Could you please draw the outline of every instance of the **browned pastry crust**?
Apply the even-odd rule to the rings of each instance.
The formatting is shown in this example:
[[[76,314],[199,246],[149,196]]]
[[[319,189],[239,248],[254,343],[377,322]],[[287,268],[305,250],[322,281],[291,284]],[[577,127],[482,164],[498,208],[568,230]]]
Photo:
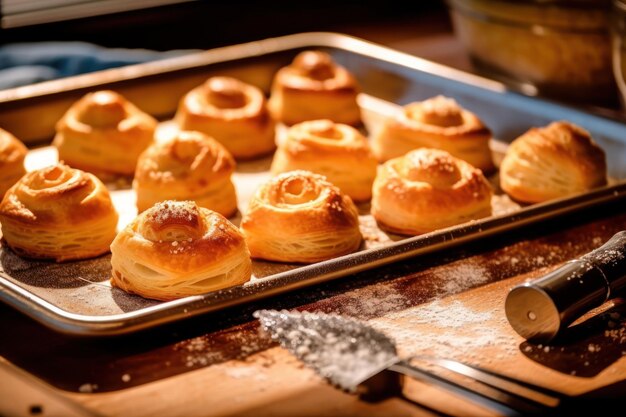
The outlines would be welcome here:
[[[180,102],[175,119],[181,130],[197,130],[213,137],[225,146],[236,159],[250,159],[271,153],[275,148],[275,125],[269,114],[265,97],[262,90],[232,77],[210,77],[206,82],[187,93]]]
[[[58,149],[59,159],[69,165],[95,174],[104,179],[108,179],[117,175],[130,176],[134,173],[138,157],[153,140],[157,122],[153,117],[142,111],[121,95],[113,91],[104,90],[87,94],[72,105],[56,125],[57,133],[52,144]]]
[[[368,201],[371,197],[371,189],[376,173],[377,162],[371,151],[367,139],[356,129],[348,125],[335,123],[329,120],[317,120],[296,124],[290,128],[286,138],[280,145],[273,159],[271,170],[274,174],[301,169],[324,175],[329,181],[338,187],[355,201]]]
[[[191,131],[181,131],[166,141],[153,144],[141,155],[138,162],[133,185],[137,195],[137,205],[139,212],[143,211],[164,200],[192,200],[202,207],[208,208],[228,217],[233,215],[237,210],[237,197],[231,178],[235,168],[235,161],[229,152],[217,141],[201,132]]]
[[[139,215],[124,229],[119,233],[111,245],[112,285],[126,291],[148,298],[160,300],[170,300],[192,295],[197,295],[247,282],[251,276],[251,259],[244,239],[239,229],[218,213],[198,206],[192,201],[166,201],[157,204]]]
[[[3,236],[10,247],[20,255],[32,258],[54,259],[59,262],[63,261],[90,258],[107,252],[116,232],[118,215],[112,203],[108,190],[98,178],[94,175],[60,164],[28,173],[12,187],[8,190],[0,204],[0,220]]]
[[[411,150],[423,147],[429,148],[442,149],[480,169],[486,174],[491,172],[495,169],[489,144],[492,135],[490,131],[475,114],[459,106],[455,100],[442,96],[437,96],[422,102],[414,102],[406,105],[396,117],[388,119],[380,131],[374,135],[372,146],[374,153],[381,162],[404,155]]]
[[[491,206],[492,188],[480,170],[442,150],[423,148],[408,152],[405,156],[392,159],[380,166],[373,188],[372,206],[371,210],[372,214],[382,228],[399,234],[416,235],[452,226],[491,215]]]
[[[25,157],[28,151],[25,145],[10,133],[0,128],[0,199],[10,187],[14,185],[25,173],[24,162]]]
[[[359,228],[358,213],[353,201],[322,176],[306,171],[291,171],[276,176],[260,188],[250,202],[249,207],[242,220],[241,227],[251,252],[252,257],[276,261],[308,263],[322,261],[353,252],[359,248],[362,238]]]
[[[357,98],[360,88],[356,80],[347,69],[335,63],[329,54],[319,51],[304,51],[297,55],[291,64],[280,69],[276,74],[272,85],[269,103],[270,111],[275,119],[289,125],[309,120],[326,119],[355,126],[361,124],[361,116],[360,109],[357,103]]]
[[[584,192],[607,184],[607,170],[605,153],[594,141],[588,132],[579,126],[563,121],[559,121],[540,128],[532,128],[511,143],[500,166],[500,187],[515,200],[528,203],[536,203]]]

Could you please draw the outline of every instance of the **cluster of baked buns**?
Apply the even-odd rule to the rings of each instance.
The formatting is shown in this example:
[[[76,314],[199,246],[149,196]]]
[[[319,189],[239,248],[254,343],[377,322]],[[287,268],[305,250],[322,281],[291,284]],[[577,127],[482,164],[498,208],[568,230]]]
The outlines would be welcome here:
[[[25,146],[8,132],[0,131],[0,222],[5,243],[21,256],[62,261],[83,259],[111,252],[112,286],[153,299],[168,300],[246,283],[251,277],[251,259],[310,264],[355,252],[363,245],[356,203],[371,203],[370,212],[382,230],[403,235],[417,235],[491,216],[494,188],[485,176],[496,170],[490,148],[491,132],[479,117],[448,97],[439,96],[404,106],[369,139],[363,134],[361,114],[357,99],[361,90],[354,76],[323,51],[304,51],[275,75],[268,100],[259,88],[230,77],[213,77],[181,98],[174,120],[178,129],[165,140],[154,139],[158,122],[115,91],[91,92],[76,102],[59,121],[53,144],[58,150],[59,164],[27,173],[24,168]],[[515,200],[525,203],[541,202],[582,192],[606,184],[605,154],[585,130],[568,122],[555,122],[546,127],[530,129],[511,144],[500,166],[500,187]],[[238,161],[263,157],[272,154],[271,179],[257,190],[244,213],[239,228],[228,220],[238,211],[237,191],[231,178]],[[105,183],[116,176],[131,176],[139,215],[121,230],[117,230],[118,216]],[[286,134],[280,142],[276,138],[276,125],[286,127]]]

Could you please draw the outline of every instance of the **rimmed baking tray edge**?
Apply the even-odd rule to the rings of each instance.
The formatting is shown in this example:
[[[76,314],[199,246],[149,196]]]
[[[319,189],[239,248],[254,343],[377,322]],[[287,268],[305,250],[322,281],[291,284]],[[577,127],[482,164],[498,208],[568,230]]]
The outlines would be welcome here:
[[[107,336],[127,333],[222,309],[317,284],[412,257],[433,252],[583,209],[622,199],[626,196],[626,181],[622,181],[583,194],[525,207],[514,212],[484,219],[387,244],[386,246],[364,250],[353,254],[279,273],[239,286],[201,295],[189,297],[119,314],[100,316],[81,315],[64,310],[8,280],[0,275],[0,299],[39,322],[59,332],[87,336]],[[202,62],[195,56],[166,63],[162,62],[141,64],[146,71],[143,75],[226,61],[301,48],[322,47],[341,49],[415,70],[432,74],[499,93],[508,91],[503,84],[457,70],[359,39],[336,33],[303,33],[269,39],[202,52]],[[51,82],[76,88],[88,88],[95,78],[90,74],[78,80]],[[116,80],[137,78],[138,74],[132,67],[107,71],[115,71]],[[31,97],[53,91],[49,85],[34,86],[28,90]],[[558,107],[567,112],[580,112],[555,103],[541,102],[545,105]],[[538,100],[519,95],[518,99]],[[4,98],[0,91],[0,101]]]

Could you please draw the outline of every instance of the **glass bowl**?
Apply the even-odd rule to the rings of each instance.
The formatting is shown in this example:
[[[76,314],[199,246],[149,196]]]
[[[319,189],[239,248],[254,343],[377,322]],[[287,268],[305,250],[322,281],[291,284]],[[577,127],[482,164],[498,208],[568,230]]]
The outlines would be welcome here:
[[[611,41],[609,25],[610,0],[447,0],[454,29],[459,40],[465,45],[476,68],[487,76],[524,87],[526,91],[563,100],[596,105],[613,106],[618,104],[618,96],[611,65]]]

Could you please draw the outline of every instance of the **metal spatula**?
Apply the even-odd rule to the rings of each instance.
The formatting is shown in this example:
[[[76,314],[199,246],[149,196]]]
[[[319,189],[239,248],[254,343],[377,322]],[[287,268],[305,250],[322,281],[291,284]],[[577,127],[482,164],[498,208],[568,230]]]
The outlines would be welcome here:
[[[520,397],[486,386],[487,390],[476,391],[450,379],[414,366],[399,357],[394,342],[388,336],[364,323],[353,319],[335,315],[268,310],[261,310],[254,313],[265,331],[298,358],[335,386],[347,392],[358,394],[366,400],[378,400],[393,396],[402,396],[403,375],[436,386],[507,415],[521,415],[546,411],[540,404],[528,402]]]

